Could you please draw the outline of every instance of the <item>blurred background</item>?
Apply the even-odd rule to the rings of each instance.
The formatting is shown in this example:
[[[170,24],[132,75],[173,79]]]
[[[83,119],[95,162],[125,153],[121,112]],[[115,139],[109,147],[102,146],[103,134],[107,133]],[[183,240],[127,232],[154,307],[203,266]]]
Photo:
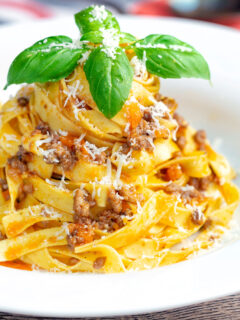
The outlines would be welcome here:
[[[240,30],[240,0],[0,0],[0,25],[17,22],[35,19],[42,19],[62,16],[68,13],[74,13],[92,4],[103,4],[114,12],[125,14],[143,15],[180,17],[204,20],[229,26]]]

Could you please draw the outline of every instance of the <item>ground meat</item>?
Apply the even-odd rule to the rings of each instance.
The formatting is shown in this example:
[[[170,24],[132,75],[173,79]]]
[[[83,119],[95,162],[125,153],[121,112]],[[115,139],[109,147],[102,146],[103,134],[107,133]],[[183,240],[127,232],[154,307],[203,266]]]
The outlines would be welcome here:
[[[186,129],[188,125],[188,124],[184,118],[177,113],[174,113],[173,118],[177,121],[178,125],[178,129],[176,133],[176,142],[181,151],[182,150],[183,150],[186,144],[186,140],[185,135]]]
[[[57,142],[52,141],[52,142],[47,145],[48,150],[49,149],[54,149],[54,152],[50,153],[47,158],[45,156],[45,161],[50,164],[56,164],[56,162],[62,167],[64,171],[67,171],[72,169],[75,164],[77,160],[75,152],[66,146],[62,145],[59,141]]]
[[[24,146],[19,146],[19,150],[16,155],[8,159],[8,163],[11,167],[13,169],[17,169],[19,173],[23,173],[27,171],[27,163],[31,161],[32,161],[32,153],[26,151],[23,147]]]
[[[88,200],[87,202],[87,197],[85,192],[83,190],[79,189],[75,193],[73,206],[74,214],[74,222],[77,223],[82,222],[81,218],[85,217],[85,218],[90,216],[90,205]]]
[[[197,208],[193,210],[191,218],[192,222],[197,225],[202,225],[204,221],[204,216],[202,212]]]
[[[97,218],[95,224],[98,229],[103,230],[107,230],[108,232],[112,232],[117,230],[123,227],[124,225],[121,215],[116,213],[112,210],[104,210]]]
[[[163,97],[162,94],[160,94],[159,92],[155,94],[155,98],[157,101],[161,101],[162,97]]]
[[[24,162],[28,162],[32,161],[33,154],[30,152],[26,151],[22,145],[21,146],[20,144],[19,149],[16,155],[19,159],[19,160]]]
[[[199,150],[205,150],[206,144],[206,138],[207,140],[206,132],[203,130],[199,130],[195,133],[194,138],[194,139],[196,143]]]
[[[8,190],[8,185],[6,180],[1,178],[0,179],[0,184],[2,191],[4,191]]]
[[[121,213],[122,209],[122,200],[117,191],[114,190],[116,189],[110,189],[108,195],[109,202],[114,212],[118,214]]]
[[[201,228],[201,230],[207,230],[212,224],[212,220],[209,218],[208,217],[204,224]]]
[[[137,198],[139,198],[137,194],[136,189],[134,186],[131,186],[123,185],[121,189],[119,191],[120,197],[121,195],[124,199],[124,200],[135,204],[138,200],[142,200]]]
[[[153,119],[152,115],[151,110],[145,109],[143,113],[143,119],[148,122],[154,121],[153,120]]]
[[[181,186],[178,185],[174,183],[171,183],[167,184],[164,188],[164,190],[165,192],[170,194],[175,193],[180,193],[182,191]]]
[[[51,131],[50,127],[45,123],[41,121],[38,125],[37,124],[36,130],[38,130],[44,135],[49,134]]]
[[[161,101],[172,111],[176,110],[178,105],[177,105],[176,101],[172,98],[161,96],[160,102]]]
[[[185,129],[188,125],[188,124],[184,118],[182,116],[175,112],[173,116],[173,117],[177,122],[179,126],[180,127],[184,127]]]
[[[101,269],[104,265],[106,261],[106,257],[98,257],[93,263],[93,268],[99,270],[97,269]]]
[[[72,224],[68,224],[69,235],[68,233],[67,238],[68,245],[70,248],[70,249],[74,250],[75,246],[82,245],[90,242],[94,240],[94,230],[92,226],[90,225],[77,224],[71,223]]]
[[[28,106],[29,102],[29,98],[27,97],[19,97],[17,100],[18,105],[22,107],[24,107]]]
[[[127,143],[123,143],[125,144],[122,144],[122,147],[121,152],[124,154],[128,154],[129,153],[131,149],[129,145]]]
[[[153,140],[153,138],[149,136],[147,136],[141,135],[143,136],[138,136],[134,138],[131,138],[128,142],[130,146],[133,150],[140,150],[145,149],[143,150],[153,151],[154,147]]]
[[[187,142],[185,137],[183,136],[179,136],[181,137],[177,137],[176,142],[176,143],[180,149],[181,150],[183,150],[186,145]]]
[[[215,181],[213,175],[209,175],[208,177],[200,178],[196,178],[190,177],[188,184],[194,186],[194,188],[195,188],[200,191],[206,191],[211,182]]]
[[[80,261],[76,258],[72,257],[69,259],[69,265],[73,266],[74,265],[78,263]]]
[[[214,241],[220,237],[221,236],[214,234],[216,235],[212,234],[209,238],[208,240],[210,241]]]
[[[100,164],[104,164],[106,161],[107,160],[107,156],[105,152],[101,152],[100,154],[96,154],[95,157],[95,161],[96,161]]]
[[[185,202],[190,203],[193,199],[199,201],[203,201],[204,197],[203,194],[194,188],[191,190],[187,190],[182,192],[181,195],[181,196]]]
[[[164,187],[164,191],[167,193],[172,194],[180,194],[180,195],[184,202],[189,203],[193,200],[202,201],[204,198],[203,194],[197,190],[193,187],[192,189],[186,187],[182,187],[174,183],[171,183]]]
[[[180,179],[180,178],[182,175],[183,174],[181,166],[178,164],[174,164],[170,166],[170,167],[160,171],[160,175],[162,175],[164,179],[164,180],[169,181],[174,181]]]
[[[137,127],[131,131],[129,135],[127,137],[127,145],[133,149],[134,150],[140,150],[145,149],[143,150],[153,151],[154,147],[154,140],[157,138],[168,139],[169,135],[169,131],[167,128],[163,127],[159,127],[158,123],[156,122],[152,116],[151,110],[147,109],[146,108],[143,112],[143,117]]]
[[[19,186],[18,193],[18,199],[16,200],[21,201],[29,194],[32,194],[34,191],[33,185],[30,183],[23,183]]]
[[[154,129],[155,130],[156,129],[152,123],[142,119],[137,127],[131,133],[127,138],[127,142],[128,146],[132,148],[134,150],[140,150],[145,149],[149,151],[152,151],[154,147],[153,141],[155,137]]]

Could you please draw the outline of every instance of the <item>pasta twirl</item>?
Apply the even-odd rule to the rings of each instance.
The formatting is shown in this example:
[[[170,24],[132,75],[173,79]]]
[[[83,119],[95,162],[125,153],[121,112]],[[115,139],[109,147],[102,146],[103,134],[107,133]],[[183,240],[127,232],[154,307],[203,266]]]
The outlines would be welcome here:
[[[189,54],[195,49],[175,38],[159,35],[151,35],[141,40],[128,43],[119,43],[113,47],[107,44],[103,34],[103,40],[79,41],[77,46],[66,37],[51,37],[37,43],[19,58],[27,59],[31,56],[31,61],[25,61],[26,70],[19,73],[15,80],[11,72],[19,64],[15,61],[10,69],[8,84],[27,82],[14,97],[1,106],[0,143],[0,261],[2,265],[27,269],[36,268],[52,271],[109,273],[148,269],[179,262],[215,244],[227,229],[239,202],[239,190],[232,182],[235,174],[225,157],[215,152],[211,147],[203,130],[196,131],[177,111],[177,104],[175,100],[160,94],[160,76],[174,78],[191,76],[209,79],[209,70],[197,51],[193,55],[199,59],[190,74],[184,66],[186,57],[181,56],[186,50]],[[27,73],[25,81],[19,80],[29,66],[34,69],[37,64],[31,66],[31,62],[57,52],[64,55],[61,61],[56,57],[45,70]],[[173,64],[171,58],[164,56],[166,49],[171,50],[171,55],[177,54]],[[65,72],[51,69],[59,65],[63,69],[73,67]],[[110,37],[120,37],[118,28]],[[102,63],[91,61],[92,55]],[[70,60],[65,64],[66,52]],[[96,74],[103,76],[95,79],[94,67]],[[100,28],[104,35],[108,29]],[[158,64],[156,59],[162,59],[163,63]]]

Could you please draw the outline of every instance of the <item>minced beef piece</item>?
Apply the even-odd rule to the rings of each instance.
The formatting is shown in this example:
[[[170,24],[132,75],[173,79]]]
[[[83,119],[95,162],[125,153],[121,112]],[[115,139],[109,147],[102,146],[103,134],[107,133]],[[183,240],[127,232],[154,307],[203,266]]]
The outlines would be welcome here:
[[[164,188],[164,190],[165,192],[170,194],[175,193],[180,193],[182,191],[181,186],[178,185],[174,183],[171,183],[167,184]]]
[[[214,222],[209,218],[207,218],[204,224],[201,228],[202,231],[206,230],[210,227],[212,226],[212,222]]]
[[[49,134],[51,131],[50,127],[48,126],[49,125],[41,121],[38,125],[37,124],[36,130],[38,130],[44,135]]]
[[[2,191],[4,191],[8,190],[8,185],[6,180],[1,178],[0,179],[0,184]]]
[[[184,201],[189,202],[190,202],[194,199],[198,201],[203,201],[204,197],[203,194],[194,188],[191,190],[186,190],[181,193],[181,197],[182,197]]]
[[[75,152],[66,146],[62,145],[59,141],[54,143],[54,141],[48,144],[47,145],[48,149],[54,149],[54,151],[45,158],[45,161],[50,164],[56,164],[56,161],[63,169],[65,171],[71,170],[75,164],[77,160]]]
[[[181,150],[183,150],[186,145],[187,142],[185,137],[183,136],[179,136],[181,137],[177,137],[176,142],[176,143],[180,149]]]
[[[131,186],[123,185],[121,189],[119,191],[120,197],[121,195],[124,199],[124,200],[134,204],[137,203],[138,199],[139,201],[142,200],[137,198],[139,198],[137,194],[136,189],[134,186]]]
[[[33,185],[30,183],[23,183],[19,186],[18,193],[18,199],[16,200],[21,201],[29,194],[32,194],[34,191]]]
[[[194,224],[199,225],[203,224],[204,220],[204,216],[202,212],[197,208],[193,210],[192,214],[191,219]]]
[[[122,147],[121,152],[124,154],[128,154],[129,153],[131,149],[129,145],[127,143],[123,143],[125,144],[122,144]]]
[[[95,157],[95,161],[99,162],[97,163],[100,164],[104,164],[106,162],[107,158],[107,156],[105,152],[101,152],[100,154],[96,154]]]
[[[114,212],[118,214],[121,213],[122,209],[122,200],[121,198],[115,189],[110,189],[108,195],[109,202]]]
[[[199,150],[205,150],[206,144],[206,138],[207,140],[206,132],[203,130],[199,130],[195,133],[194,138],[194,140],[196,143]]]
[[[107,258],[104,256],[105,257],[100,257],[96,258],[96,259],[93,263],[93,268],[97,270],[102,268],[103,267],[105,263]]]
[[[90,225],[77,224],[71,223],[72,224],[68,224],[69,235],[68,233],[67,238],[68,245],[70,248],[70,249],[74,250],[75,246],[82,245],[83,245],[90,242],[94,240],[94,230],[92,226]]]
[[[182,116],[175,112],[173,115],[173,117],[176,121],[178,125],[178,129],[176,133],[176,142],[181,151],[182,150],[183,150],[186,144],[186,140],[185,135],[186,129],[188,125],[188,124],[184,118]]]
[[[16,155],[8,159],[8,163],[12,169],[16,169],[20,172],[18,173],[23,173],[27,171],[27,163],[31,161],[32,161],[32,153],[26,151],[23,147],[24,146],[19,146],[19,150]]]
[[[74,257],[71,257],[68,262],[70,266],[76,265],[79,261],[80,260]]]
[[[206,191],[211,182],[215,181],[213,175],[209,175],[208,177],[199,178],[195,178],[191,177],[190,178],[188,182],[188,184],[194,186],[194,188],[195,188],[200,191]]]
[[[180,127],[184,127],[185,129],[188,125],[187,121],[180,115],[179,114],[175,112],[173,116],[173,117],[177,122],[179,126]]]
[[[112,210],[104,210],[98,217],[96,220],[96,226],[101,230],[107,230],[108,232],[112,232],[117,230],[123,227],[124,225],[121,215],[117,213]]]
[[[172,111],[176,110],[178,105],[177,106],[177,102],[172,98],[166,97],[160,95],[161,97],[160,96],[160,101],[161,101]]]
[[[141,135],[143,136],[139,136],[132,138],[129,140],[128,141],[129,144],[133,150],[140,150],[145,149],[143,150],[153,151],[154,148],[153,143],[153,138],[149,136],[147,136]]]
[[[18,105],[22,107],[24,107],[28,106],[29,102],[29,98],[27,97],[19,97],[17,100]]]
[[[143,119],[148,122],[154,121],[153,120],[153,119],[152,115],[151,110],[145,109],[143,113]]]
[[[155,137],[154,130],[155,130],[154,126],[155,125],[150,122],[145,121],[147,120],[142,119],[137,127],[127,138],[127,142],[128,146],[132,148],[134,150],[140,150],[145,149],[149,151],[152,151],[154,147],[153,142],[153,141]]]
[[[163,97],[162,94],[160,94],[159,92],[155,94],[155,98],[157,101],[161,101],[162,97]]]
[[[85,191],[78,189],[75,194],[74,199],[73,207],[74,213],[74,222],[77,223],[82,222],[81,218],[85,217],[85,218],[90,216],[90,205],[86,195]]]
[[[180,194],[181,198],[186,202],[189,203],[194,199],[200,201],[202,201],[204,198],[203,194],[193,187],[192,188],[191,190],[190,188],[184,189],[187,187],[182,187],[174,183],[171,183],[164,187],[164,191],[167,193],[172,194]]]

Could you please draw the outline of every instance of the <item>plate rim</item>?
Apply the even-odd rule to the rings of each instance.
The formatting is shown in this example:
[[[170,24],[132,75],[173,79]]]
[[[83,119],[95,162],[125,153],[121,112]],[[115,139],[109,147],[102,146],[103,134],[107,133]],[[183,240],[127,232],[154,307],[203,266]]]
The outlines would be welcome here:
[[[145,304],[139,306],[125,309],[121,309],[120,306],[114,310],[105,308],[105,310],[99,309],[90,309],[83,311],[78,308],[68,310],[67,308],[58,310],[49,308],[44,310],[41,307],[41,303],[37,308],[28,309],[27,305],[14,307],[5,303],[4,299],[0,299],[0,310],[4,312],[27,315],[40,316],[71,317],[117,316],[141,314],[156,312],[181,307],[215,299],[240,291],[240,279],[230,286],[223,281],[224,288],[221,292],[209,291],[207,295],[203,292],[199,295],[194,296],[190,302],[186,300],[185,304],[181,299],[174,303],[165,304],[165,307],[155,303],[147,305]],[[212,275],[219,276],[219,270],[216,270],[207,268],[207,264],[215,259],[221,264],[221,270],[224,266],[226,268],[232,269],[234,273],[240,266],[240,260],[233,260],[235,264],[233,269],[232,260],[225,259],[228,256],[232,257],[233,254],[240,250],[240,241],[237,241],[213,252],[210,251],[203,256],[197,257],[191,260],[184,261],[177,264],[156,269],[131,273],[130,283],[132,278],[137,278],[138,281],[145,279],[149,280],[150,275],[162,278],[164,275],[173,276],[181,270],[187,270],[191,273],[192,268],[196,268],[195,272],[201,273],[201,269],[210,271]],[[96,282],[102,283],[102,278],[112,278],[112,280],[128,278],[130,273],[122,274],[103,275],[81,274],[52,274],[44,272],[39,272],[37,278],[40,285],[42,279],[56,286],[59,281],[65,283],[67,278],[72,285],[76,278],[86,281],[89,278],[95,278]],[[227,32],[240,38],[240,33],[230,27],[220,26],[214,23],[205,22],[179,18],[153,18],[138,16],[123,17],[119,16],[120,21],[135,19],[140,20],[161,22],[162,21],[168,21],[177,23],[188,24],[188,25],[193,23],[198,26],[209,27],[214,30]],[[37,273],[17,270],[7,268],[0,266],[0,275],[15,279],[17,283],[23,282],[22,278],[26,278],[30,282],[25,285],[30,286],[31,280],[35,278]],[[22,28],[26,28],[30,25],[40,26],[48,22],[57,23],[64,19],[69,19],[71,15],[66,15],[68,16],[55,19],[49,19],[36,23],[32,22],[28,22],[21,24],[16,24]],[[9,29],[15,28],[15,24],[10,26],[5,26],[0,28],[0,33],[5,32]],[[16,300],[17,295],[12,295]],[[185,288],[178,293],[184,292]],[[31,297],[29,294],[29,299],[33,301]],[[23,277],[23,272],[27,275]]]

